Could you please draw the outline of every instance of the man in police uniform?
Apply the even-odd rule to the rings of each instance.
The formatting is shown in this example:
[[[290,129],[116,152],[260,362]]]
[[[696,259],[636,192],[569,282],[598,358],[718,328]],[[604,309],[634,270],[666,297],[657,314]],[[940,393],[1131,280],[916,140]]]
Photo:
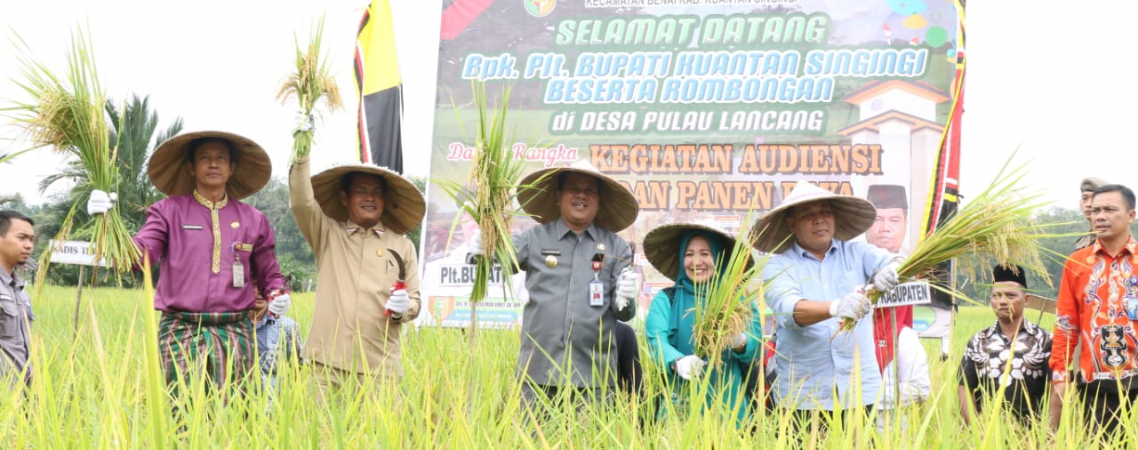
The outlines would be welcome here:
[[[11,389],[22,383],[31,384],[32,372],[29,362],[29,324],[34,318],[24,280],[17,273],[16,268],[30,260],[35,240],[34,223],[31,219],[16,211],[0,211],[0,309],[0,376],[5,384]]]

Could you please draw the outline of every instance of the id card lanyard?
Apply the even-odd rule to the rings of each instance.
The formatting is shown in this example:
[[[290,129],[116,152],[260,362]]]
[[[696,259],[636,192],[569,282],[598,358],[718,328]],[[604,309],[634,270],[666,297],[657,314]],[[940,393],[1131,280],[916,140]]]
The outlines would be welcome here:
[[[243,288],[245,285],[245,277],[243,264],[241,263],[237,247],[238,243],[234,242],[231,246],[231,252],[234,256],[235,260],[232,267],[233,283],[233,287],[238,288]]]
[[[603,253],[595,253],[592,259],[591,267],[594,272],[594,279],[589,283],[590,295],[590,306],[604,306],[604,286],[603,282],[599,280],[599,273],[603,265],[604,255]]]

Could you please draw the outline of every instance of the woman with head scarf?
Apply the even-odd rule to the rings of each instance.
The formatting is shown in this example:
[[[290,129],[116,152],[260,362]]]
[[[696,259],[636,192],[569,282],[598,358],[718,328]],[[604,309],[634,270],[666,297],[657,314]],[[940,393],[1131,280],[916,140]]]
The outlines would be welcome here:
[[[701,284],[716,281],[722,274],[736,240],[715,228],[692,224],[670,224],[655,228],[646,237],[644,242],[645,254],[656,269],[676,282],[674,286],[660,291],[652,301],[645,326],[651,359],[662,368],[674,390],[671,396],[675,401],[665,403],[673,405],[680,404],[685,397],[683,390],[689,382],[699,379],[707,363],[697,355],[693,343],[695,308],[702,306],[705,287]],[[736,413],[740,424],[748,417],[752,401],[745,395],[746,377],[761,349],[761,324],[759,314],[756,309],[749,330],[733,337],[722,353],[719,366],[710,368],[709,383],[705,405],[709,407],[719,402]]]

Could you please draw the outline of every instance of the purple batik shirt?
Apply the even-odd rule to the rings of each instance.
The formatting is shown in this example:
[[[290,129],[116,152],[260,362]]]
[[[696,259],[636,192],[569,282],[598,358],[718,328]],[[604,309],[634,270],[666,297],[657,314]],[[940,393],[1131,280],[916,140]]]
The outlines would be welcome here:
[[[253,278],[261,292],[269,293],[286,285],[275,256],[275,236],[264,214],[252,207],[231,199],[223,200],[226,204],[218,210],[218,224],[221,238],[218,256],[218,270],[214,272],[214,231],[210,210],[191,195],[168,197],[149,208],[146,222],[133,239],[140,249],[149,252],[150,260],[161,267],[155,298],[155,309],[168,312],[181,311],[198,313],[246,311],[254,307]],[[240,259],[244,280],[244,287],[235,287],[233,271],[236,258]]]

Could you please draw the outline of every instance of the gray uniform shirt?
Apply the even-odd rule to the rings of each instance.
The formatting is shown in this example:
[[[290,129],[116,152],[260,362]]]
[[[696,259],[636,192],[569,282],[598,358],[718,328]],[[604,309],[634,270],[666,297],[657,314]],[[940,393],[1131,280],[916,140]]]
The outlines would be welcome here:
[[[527,230],[514,238],[520,270],[526,273],[526,286],[530,296],[524,310],[518,368],[539,385],[615,386],[617,367],[612,334],[616,320],[626,321],[635,316],[636,302],[632,301],[626,309],[618,311],[614,303],[616,282],[622,270],[631,264],[631,250],[627,243],[614,233],[593,224],[578,236],[559,219]],[[605,256],[597,278],[603,283],[603,306],[591,306],[589,283],[595,278],[591,260],[598,252]],[[551,257],[557,260],[553,268],[546,262]],[[567,378],[566,370],[572,370]]]
[[[19,373],[28,363],[29,323],[34,317],[31,312],[30,299],[25,289],[25,282],[14,272],[10,274],[0,269],[0,333],[0,374],[6,377]],[[31,368],[29,367],[25,376],[26,382],[31,380]]]

